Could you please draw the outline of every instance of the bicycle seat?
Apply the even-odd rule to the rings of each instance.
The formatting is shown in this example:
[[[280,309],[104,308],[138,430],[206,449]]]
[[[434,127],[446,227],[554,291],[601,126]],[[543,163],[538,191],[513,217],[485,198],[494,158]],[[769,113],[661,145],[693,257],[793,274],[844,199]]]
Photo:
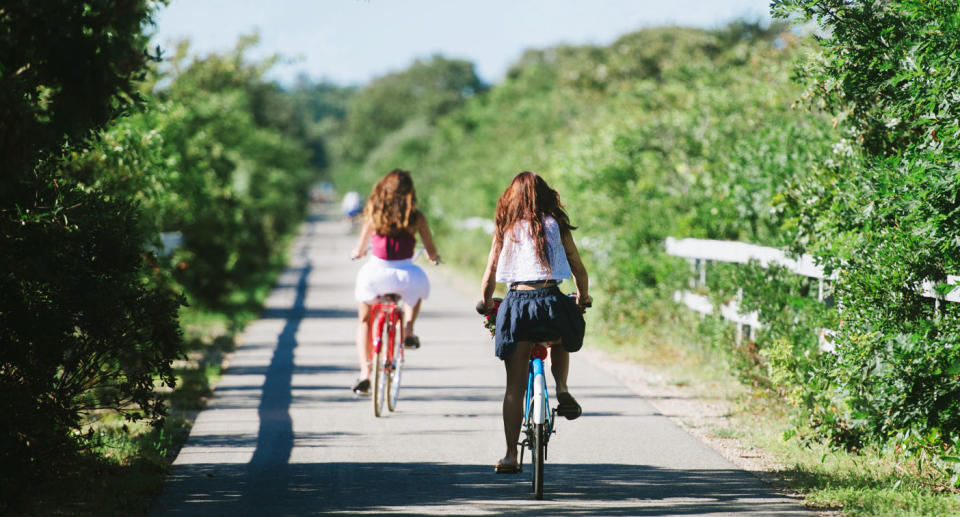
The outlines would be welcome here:
[[[378,300],[382,303],[399,303],[402,298],[400,294],[394,293],[383,294],[378,296]]]
[[[533,328],[524,330],[517,333],[526,340],[539,343],[548,342],[557,342],[561,340],[560,334],[553,328],[540,325]]]

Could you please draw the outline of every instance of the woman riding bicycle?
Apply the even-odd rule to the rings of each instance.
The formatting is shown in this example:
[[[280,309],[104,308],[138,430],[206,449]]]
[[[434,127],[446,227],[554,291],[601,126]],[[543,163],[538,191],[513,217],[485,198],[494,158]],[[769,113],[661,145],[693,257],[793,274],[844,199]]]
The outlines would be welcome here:
[[[369,320],[372,306],[376,304],[379,296],[387,294],[399,294],[407,304],[404,347],[419,348],[420,342],[414,331],[414,325],[423,299],[428,298],[430,286],[424,270],[412,263],[417,235],[419,235],[429,259],[437,264],[440,258],[434,245],[427,219],[416,207],[416,193],[409,171],[394,169],[375,185],[364,210],[363,227],[351,257],[355,259],[365,256],[369,245],[372,249],[372,256],[361,268],[356,276],[355,299],[359,303],[356,341],[361,376],[352,388],[357,394],[367,394],[370,388],[371,352],[369,333]]]
[[[493,308],[493,295],[496,282],[508,283],[509,289],[497,312],[495,336],[496,355],[504,361],[507,377],[503,408],[506,454],[497,464],[497,472],[517,472],[517,447],[523,415],[523,397],[527,382],[528,360],[538,334],[546,332],[560,337],[550,347],[551,369],[556,383],[557,413],[569,419],[577,418],[582,410],[568,390],[569,353],[581,349],[585,327],[581,308],[592,304],[588,291],[588,277],[571,234],[573,229],[558,195],[540,176],[532,172],[524,172],[516,176],[498,200],[495,218],[496,227],[482,283],[482,299],[477,309],[488,314]],[[564,295],[556,285],[572,275],[579,295],[577,303]]]

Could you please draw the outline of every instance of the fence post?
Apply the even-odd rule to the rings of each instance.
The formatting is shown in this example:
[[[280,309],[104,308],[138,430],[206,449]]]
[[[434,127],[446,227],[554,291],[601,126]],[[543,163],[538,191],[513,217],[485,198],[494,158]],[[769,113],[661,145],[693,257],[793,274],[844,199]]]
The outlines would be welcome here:
[[[735,323],[737,327],[736,338],[736,342],[738,345],[742,343],[744,335],[745,334],[744,329],[745,325],[739,321]],[[736,297],[737,311],[739,312],[741,306],[742,298],[742,288],[738,288]],[[749,331],[747,331],[747,337],[749,340]]]
[[[688,282],[689,286],[691,290],[695,290],[697,288],[695,275],[698,271],[699,267],[699,259],[690,259],[691,272],[694,273],[689,277]]]

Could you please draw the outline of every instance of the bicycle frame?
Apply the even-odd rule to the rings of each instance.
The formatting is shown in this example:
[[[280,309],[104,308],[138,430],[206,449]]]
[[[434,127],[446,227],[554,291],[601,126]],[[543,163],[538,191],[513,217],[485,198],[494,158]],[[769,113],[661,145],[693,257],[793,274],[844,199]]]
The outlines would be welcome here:
[[[372,352],[375,356],[379,351],[382,344],[381,336],[385,324],[389,324],[388,331],[388,339],[393,341],[399,336],[396,336],[395,324],[403,319],[403,312],[396,302],[384,302],[375,304],[371,310],[371,318],[369,339],[372,341]],[[392,349],[388,349],[388,353],[392,354]],[[399,338],[403,338],[402,334]]]
[[[544,370],[543,360],[546,356],[546,348],[542,345],[535,345],[533,353],[529,362],[527,387],[525,395],[524,414],[524,422],[528,424],[547,424],[547,428],[552,432],[553,428],[553,417],[549,408],[549,397]],[[538,348],[543,350],[540,358]]]
[[[524,399],[524,439],[521,444],[519,465],[523,465],[524,449],[530,448],[533,460],[533,482],[535,499],[543,499],[543,476],[549,438],[554,432],[554,415],[549,405],[549,398],[544,370],[543,361],[547,355],[547,348],[541,344],[535,344],[529,361],[527,390]]]
[[[373,397],[374,412],[377,417],[382,416],[384,401],[390,411],[394,411],[397,405],[404,355],[402,342],[404,338],[403,320],[404,319],[399,297],[395,295],[385,295],[372,308],[369,322],[370,330],[369,335],[374,382]]]

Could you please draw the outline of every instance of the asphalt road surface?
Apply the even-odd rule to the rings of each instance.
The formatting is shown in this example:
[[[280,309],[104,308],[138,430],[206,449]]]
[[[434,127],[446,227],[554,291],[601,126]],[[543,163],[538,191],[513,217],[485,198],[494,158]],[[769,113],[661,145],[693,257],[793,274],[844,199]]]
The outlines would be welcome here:
[[[314,216],[305,224],[291,254],[291,262],[269,298],[262,318],[248,326],[207,409],[199,413],[189,439],[178,455],[164,489],[149,514],[153,516],[314,515],[549,515],[553,516],[750,515],[812,515],[798,503],[777,493],[693,438],[613,378],[574,353],[569,384],[585,411],[577,421],[560,420],[550,443],[545,471],[545,500],[533,501],[529,468],[517,475],[495,475],[493,465],[504,451],[500,411],[505,376],[501,362],[493,355],[493,342],[473,309],[476,297],[453,289],[436,268],[422,261],[433,285],[416,328],[424,346],[408,353],[397,411],[376,419],[370,398],[356,398],[348,389],[358,375],[355,350],[356,306],[352,296],[354,275],[360,264],[347,259],[354,240],[339,221]]]

